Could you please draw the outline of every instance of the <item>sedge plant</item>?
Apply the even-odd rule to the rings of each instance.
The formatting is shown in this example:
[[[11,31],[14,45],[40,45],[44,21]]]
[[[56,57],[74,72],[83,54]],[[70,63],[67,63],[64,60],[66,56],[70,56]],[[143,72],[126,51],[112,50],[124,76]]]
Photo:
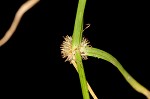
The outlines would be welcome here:
[[[83,31],[83,19],[84,11],[86,3],[86,0],[79,0],[78,5],[75,22],[74,27],[74,29],[72,37],[71,36],[67,36],[63,38],[65,39],[63,42],[61,46],[61,52],[64,59],[65,57],[67,62],[68,60],[74,66],[77,71],[79,75],[83,97],[83,99],[90,99],[89,93],[90,91],[90,93],[94,99],[98,99],[94,92],[87,81],[86,78],[84,71],[84,68],[82,63],[82,59],[86,60],[87,58],[87,56],[96,57],[107,61],[113,64],[119,70],[126,80],[135,90],[144,95],[149,99],[150,99],[150,91],[143,86],[134,79],[123,67],[115,57],[114,57],[110,54],[102,50],[92,47],[89,45],[89,41],[85,38],[82,37],[82,34],[85,29],[89,27],[89,24]],[[16,29],[24,13],[27,11],[40,1],[41,0],[27,0],[19,9],[16,14],[14,19],[10,27],[1,40],[0,38],[0,46],[4,45],[11,37]]]
[[[67,36],[63,38],[65,39],[63,42],[61,46],[61,50],[62,56],[64,59],[65,57],[67,62],[68,60],[76,69],[79,75],[80,82],[82,91],[83,99],[90,99],[89,93],[90,91],[91,94],[94,99],[98,99],[94,92],[88,83],[86,79],[85,73],[84,72],[84,68],[82,63],[82,59],[86,60],[87,58],[87,56],[96,57],[96,58],[105,60],[111,63],[118,69],[125,79],[132,87],[133,88],[138,92],[143,94],[144,95],[149,99],[150,99],[150,91],[143,86],[134,79],[123,67],[115,57],[114,57],[110,54],[104,51],[97,48],[91,47],[91,45],[89,45],[89,41],[85,38],[82,37],[83,29],[83,23],[84,11],[86,3],[86,0],[79,0],[78,5],[75,22],[74,27],[74,29],[72,37],[71,36]],[[88,93],[88,89],[89,91]]]

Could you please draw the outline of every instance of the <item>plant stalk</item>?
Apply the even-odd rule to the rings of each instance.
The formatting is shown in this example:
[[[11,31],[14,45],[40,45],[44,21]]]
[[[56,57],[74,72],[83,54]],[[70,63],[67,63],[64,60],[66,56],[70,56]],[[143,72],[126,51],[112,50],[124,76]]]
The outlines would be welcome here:
[[[82,91],[83,99],[90,99],[89,95],[88,88],[85,75],[83,66],[82,61],[82,60],[79,49],[81,42],[82,37],[83,25],[83,19],[84,11],[86,3],[86,0],[79,0],[78,5],[76,16],[74,27],[74,29],[72,37],[72,51],[75,51],[75,61],[77,65],[77,68],[79,76],[81,87]]]

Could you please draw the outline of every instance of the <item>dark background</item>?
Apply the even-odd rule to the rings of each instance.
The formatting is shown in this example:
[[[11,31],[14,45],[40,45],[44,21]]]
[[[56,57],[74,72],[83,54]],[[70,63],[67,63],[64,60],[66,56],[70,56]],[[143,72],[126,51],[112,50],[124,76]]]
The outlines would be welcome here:
[[[60,47],[63,40],[63,36],[72,35],[74,24],[78,0],[41,0],[39,3],[27,12],[25,14],[11,39],[4,45],[0,49],[0,83],[1,81],[0,89],[2,93],[1,98],[4,94],[5,97],[19,98],[30,97],[35,98],[64,99],[82,99],[82,95],[79,80],[78,75],[73,66],[66,62],[61,58]],[[150,52],[149,43],[149,37],[148,33],[150,33],[149,28],[149,14],[147,2],[143,2],[119,1],[107,1],[91,0],[87,0],[84,17],[84,24],[90,23],[92,25],[84,32],[84,36],[90,40],[92,46],[101,49],[110,53],[117,58],[126,70],[139,82],[150,90],[150,81],[149,77],[150,73],[148,67],[150,66],[149,59]],[[125,80],[119,71],[111,64],[103,60],[89,57],[89,60],[83,62],[87,79],[97,96],[101,99],[146,99],[146,97],[139,93],[134,90]],[[0,38],[4,37],[3,36],[10,26],[15,14],[18,9],[26,0],[0,0]]]

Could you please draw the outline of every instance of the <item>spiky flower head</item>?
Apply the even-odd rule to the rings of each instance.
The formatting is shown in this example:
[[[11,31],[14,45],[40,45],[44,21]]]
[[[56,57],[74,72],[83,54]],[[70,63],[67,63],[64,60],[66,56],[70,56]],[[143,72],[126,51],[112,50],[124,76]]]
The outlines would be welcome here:
[[[60,49],[61,47],[61,50],[62,58],[66,58],[65,62],[66,61],[69,61],[71,63],[73,59],[75,62],[75,51],[78,50],[79,50],[81,55],[82,59],[86,60],[87,59],[87,55],[86,55],[85,51],[84,51],[86,46],[90,46],[89,43],[89,41],[85,38],[83,38],[81,43],[80,46],[77,46],[79,47],[74,50],[72,48],[72,37],[67,35],[68,36],[64,37],[64,39],[63,44],[62,42]]]

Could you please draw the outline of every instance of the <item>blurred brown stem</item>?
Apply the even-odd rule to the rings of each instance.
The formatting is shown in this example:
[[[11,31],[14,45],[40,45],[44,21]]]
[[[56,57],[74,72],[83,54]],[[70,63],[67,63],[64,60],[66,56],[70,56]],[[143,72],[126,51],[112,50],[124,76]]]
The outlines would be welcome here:
[[[14,19],[10,27],[3,37],[4,38],[0,39],[0,46],[4,45],[10,38],[12,36],[16,29],[24,13],[34,6],[34,5],[40,1],[41,0],[28,0],[23,4],[22,4],[18,11],[17,11]]]

